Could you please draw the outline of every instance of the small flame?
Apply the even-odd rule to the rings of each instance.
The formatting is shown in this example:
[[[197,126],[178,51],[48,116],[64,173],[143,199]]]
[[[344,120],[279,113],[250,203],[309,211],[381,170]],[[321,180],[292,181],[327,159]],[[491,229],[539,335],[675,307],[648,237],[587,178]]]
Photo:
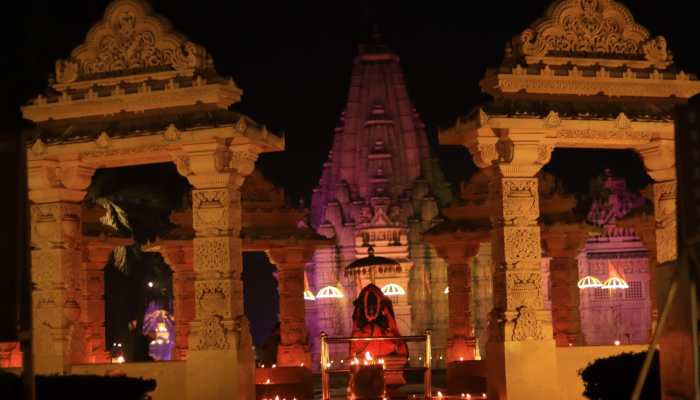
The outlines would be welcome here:
[[[271,382],[269,378],[265,381],[265,384],[270,384]]]
[[[120,364],[125,362],[125,358],[122,356],[118,356],[117,359],[117,363],[121,363]]]
[[[272,368],[276,368],[276,364],[274,364],[273,363]]]
[[[368,361],[372,361],[373,359],[373,358],[370,352],[366,352],[365,355],[365,359]]]
[[[437,393],[437,397],[439,398],[443,398],[443,394],[439,391]]]

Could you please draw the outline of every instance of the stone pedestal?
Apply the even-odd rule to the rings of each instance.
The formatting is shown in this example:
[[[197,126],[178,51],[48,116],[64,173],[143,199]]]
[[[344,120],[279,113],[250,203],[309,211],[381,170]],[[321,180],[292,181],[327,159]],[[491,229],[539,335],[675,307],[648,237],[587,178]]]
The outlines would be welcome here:
[[[90,359],[85,327],[80,314],[86,311],[86,303],[83,293],[81,241],[82,242],[81,209],[80,205],[95,169],[82,165],[79,160],[65,161],[36,160],[28,162],[28,182],[31,205],[31,242],[32,246],[31,263],[31,278],[34,285],[32,315],[34,368],[37,374],[68,373],[72,363],[85,363]]]

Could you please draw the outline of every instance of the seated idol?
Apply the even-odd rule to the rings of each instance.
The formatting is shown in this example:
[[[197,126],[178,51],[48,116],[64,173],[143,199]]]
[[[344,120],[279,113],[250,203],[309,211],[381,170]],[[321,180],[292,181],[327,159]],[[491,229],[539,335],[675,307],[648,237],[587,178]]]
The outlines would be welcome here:
[[[391,300],[381,292],[377,286],[370,284],[363,288],[358,297],[354,302],[353,325],[352,337],[397,337],[401,336],[398,330]],[[408,356],[408,351],[405,341],[399,340],[354,341],[350,343],[350,355],[360,358],[366,354],[370,353],[375,359],[393,356],[404,358]]]

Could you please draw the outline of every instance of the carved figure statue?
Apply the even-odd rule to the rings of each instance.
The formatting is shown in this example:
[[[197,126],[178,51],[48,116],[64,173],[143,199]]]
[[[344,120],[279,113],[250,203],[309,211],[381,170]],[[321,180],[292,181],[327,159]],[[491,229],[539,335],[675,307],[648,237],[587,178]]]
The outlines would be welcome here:
[[[354,302],[353,323],[352,337],[375,337],[400,336],[391,300],[385,296],[377,286],[370,284],[363,288],[358,297]],[[401,340],[378,340],[374,341],[352,341],[350,347],[350,354],[361,358],[367,351],[375,358],[385,357],[393,355],[403,357],[408,357],[408,350],[405,342]]]

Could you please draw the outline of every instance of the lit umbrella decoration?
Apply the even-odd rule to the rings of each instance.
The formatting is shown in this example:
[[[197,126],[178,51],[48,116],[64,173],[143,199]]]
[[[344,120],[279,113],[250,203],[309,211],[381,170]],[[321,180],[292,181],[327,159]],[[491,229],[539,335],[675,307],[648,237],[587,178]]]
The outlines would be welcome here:
[[[316,295],[316,299],[333,298],[343,298],[344,296],[343,294],[337,287],[333,286],[326,286],[319,290],[319,291]]]
[[[170,360],[172,351],[175,344],[173,340],[170,339],[174,337],[174,319],[167,310],[159,308],[155,301],[150,302],[145,314],[143,326],[143,334],[154,331],[157,337],[149,344],[149,355],[155,360]]]
[[[397,284],[393,283],[389,283],[381,288],[382,293],[383,293],[388,296],[400,296],[407,295],[405,291],[402,287]]]
[[[608,265],[609,273],[608,271],[609,278],[602,282],[597,278],[589,275],[582,278],[578,281],[577,286],[581,289],[597,288],[613,290],[620,289],[625,289],[630,288],[628,284],[619,274],[610,261],[608,261]]]
[[[601,281],[597,278],[589,275],[582,278],[578,281],[577,285],[579,289],[598,288],[602,287],[603,285]]]
[[[627,282],[623,279],[619,277],[614,276],[609,278],[605,281],[601,287],[601,288],[606,289],[625,289],[629,288],[629,286]]]

